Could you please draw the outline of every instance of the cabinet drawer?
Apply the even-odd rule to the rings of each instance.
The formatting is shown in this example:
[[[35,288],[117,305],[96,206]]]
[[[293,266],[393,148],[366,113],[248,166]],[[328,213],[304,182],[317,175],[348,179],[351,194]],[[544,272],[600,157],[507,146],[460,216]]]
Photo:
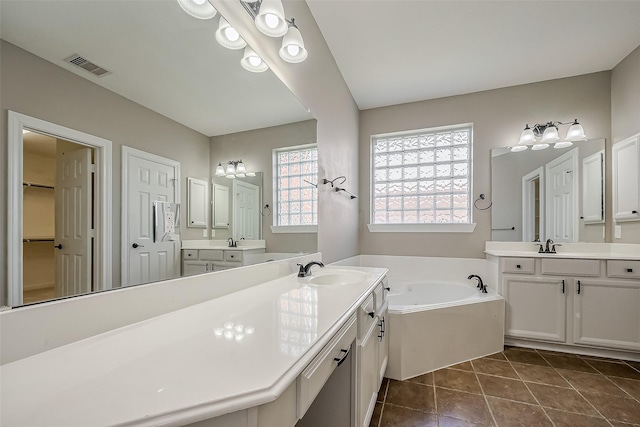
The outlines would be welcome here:
[[[640,279],[640,261],[607,260],[607,277],[622,278]]]
[[[564,259],[542,259],[542,274],[553,275],[578,276],[584,277],[587,276],[600,276],[600,260]]]
[[[216,261],[220,261],[224,260],[223,254],[223,250],[216,250],[209,249],[205,250],[199,250],[199,259],[202,260]]]
[[[533,274],[535,270],[535,258],[504,258],[503,263],[503,267],[502,271],[506,273],[527,274]]]
[[[182,250],[182,256],[184,260],[197,260],[198,258],[198,250]]]
[[[224,260],[227,261],[242,261],[243,259],[243,251],[225,250],[224,253]]]
[[[358,338],[361,339],[365,336],[372,326],[374,322],[375,312],[374,295],[372,292],[367,298],[361,305],[357,310],[358,322]]]
[[[331,340],[318,354],[297,378],[297,412],[298,418],[302,418],[330,376],[337,367],[341,360],[345,359],[352,350],[351,345],[356,337],[356,316],[354,315],[349,318],[345,324],[334,336]]]

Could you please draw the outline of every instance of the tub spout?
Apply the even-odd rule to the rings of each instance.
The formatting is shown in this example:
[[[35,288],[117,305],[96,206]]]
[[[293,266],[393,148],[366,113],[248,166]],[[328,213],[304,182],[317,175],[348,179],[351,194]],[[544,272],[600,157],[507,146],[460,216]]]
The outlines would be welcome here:
[[[478,275],[473,274],[468,276],[468,279],[476,278],[478,281],[477,288],[479,288],[480,289],[482,293],[487,293],[487,289],[485,284],[483,283],[482,278]]]

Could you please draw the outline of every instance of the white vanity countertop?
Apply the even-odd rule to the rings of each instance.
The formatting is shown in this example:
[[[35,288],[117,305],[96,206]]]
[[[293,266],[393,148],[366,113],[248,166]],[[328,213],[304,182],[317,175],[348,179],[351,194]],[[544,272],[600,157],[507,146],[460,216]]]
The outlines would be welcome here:
[[[266,245],[264,240],[248,240],[250,241],[242,240],[237,242],[238,247],[229,247],[227,241],[217,240],[184,240],[181,244],[181,249],[193,250],[200,249],[207,249],[230,250],[242,251],[258,249],[265,249]]]
[[[557,247],[557,253],[553,254],[545,253],[538,253],[536,244],[527,242],[486,242],[485,247],[485,253],[489,255],[501,257],[525,257],[548,258],[583,259],[640,260],[640,245],[634,244],[587,243],[563,243]]]
[[[4,365],[0,367],[2,412],[0,423],[4,427],[43,426],[137,426],[180,425],[256,406],[276,399],[298,375],[373,289],[388,270],[380,268],[349,267],[368,273],[365,280],[354,284],[317,286],[308,284],[309,278],[297,278],[295,274],[167,314],[118,329]],[[243,325],[243,334],[238,333],[239,325]],[[325,267],[319,275],[334,267]]]

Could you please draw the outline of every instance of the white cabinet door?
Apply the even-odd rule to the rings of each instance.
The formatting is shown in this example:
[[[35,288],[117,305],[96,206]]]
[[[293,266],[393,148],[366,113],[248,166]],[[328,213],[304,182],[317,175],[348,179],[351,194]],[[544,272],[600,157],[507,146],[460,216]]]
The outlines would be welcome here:
[[[504,297],[506,301],[506,313],[505,334],[512,337],[546,340],[547,341],[566,342],[566,294],[567,290],[566,281],[560,278],[548,278],[503,276],[503,283]]]
[[[640,134],[622,141],[614,144],[612,148],[613,164],[613,218],[618,221],[640,220]]]
[[[604,214],[605,210],[604,201],[604,149],[592,155],[587,157],[582,160],[582,218],[585,223],[600,223],[604,222]]]
[[[188,261],[184,260],[183,263],[183,269],[182,276],[188,276],[206,273],[212,271],[213,266],[211,263],[203,261]]]
[[[377,319],[373,320],[377,322],[370,329],[363,339],[358,345],[359,364],[358,365],[358,418],[357,425],[361,427],[368,427],[372,415],[376,400],[378,388],[378,368],[377,364],[378,354]]]
[[[213,208],[212,210],[213,214],[212,224],[213,228],[229,228],[229,187],[217,184],[213,184],[212,188],[213,198],[212,196]]]
[[[383,380],[388,360],[388,353],[389,343],[387,331],[388,309],[385,307],[384,311],[380,313],[378,323],[378,384],[378,390]]]
[[[613,281],[593,279],[581,279],[575,280],[574,297],[574,343],[628,350],[640,350],[640,282],[634,280],[626,281]]]
[[[207,228],[207,207],[208,203],[207,198],[207,183],[208,182],[189,177],[188,180],[188,216],[187,227],[203,228]]]

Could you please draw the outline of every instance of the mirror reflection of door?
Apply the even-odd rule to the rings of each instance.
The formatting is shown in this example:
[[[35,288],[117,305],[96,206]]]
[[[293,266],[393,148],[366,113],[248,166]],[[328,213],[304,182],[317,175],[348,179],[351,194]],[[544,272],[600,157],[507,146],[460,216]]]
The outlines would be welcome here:
[[[34,132],[24,132],[23,137],[23,299],[24,304],[93,291],[92,272],[94,260],[93,256],[91,231],[93,224],[93,188],[92,165],[93,149],[71,142]]]
[[[235,199],[233,205],[233,210],[234,220],[233,227],[235,240],[243,239],[250,240],[260,239],[260,223],[259,206],[260,188],[250,183],[237,180],[233,181],[233,190]]]
[[[578,156],[578,150],[574,149],[545,164],[546,190],[547,228],[546,236],[556,242],[573,242],[578,240],[578,204],[577,200],[579,179]]]
[[[528,174],[522,177],[522,222],[523,236],[522,241],[529,242],[539,241],[543,240],[544,220],[544,171],[541,166]]]

